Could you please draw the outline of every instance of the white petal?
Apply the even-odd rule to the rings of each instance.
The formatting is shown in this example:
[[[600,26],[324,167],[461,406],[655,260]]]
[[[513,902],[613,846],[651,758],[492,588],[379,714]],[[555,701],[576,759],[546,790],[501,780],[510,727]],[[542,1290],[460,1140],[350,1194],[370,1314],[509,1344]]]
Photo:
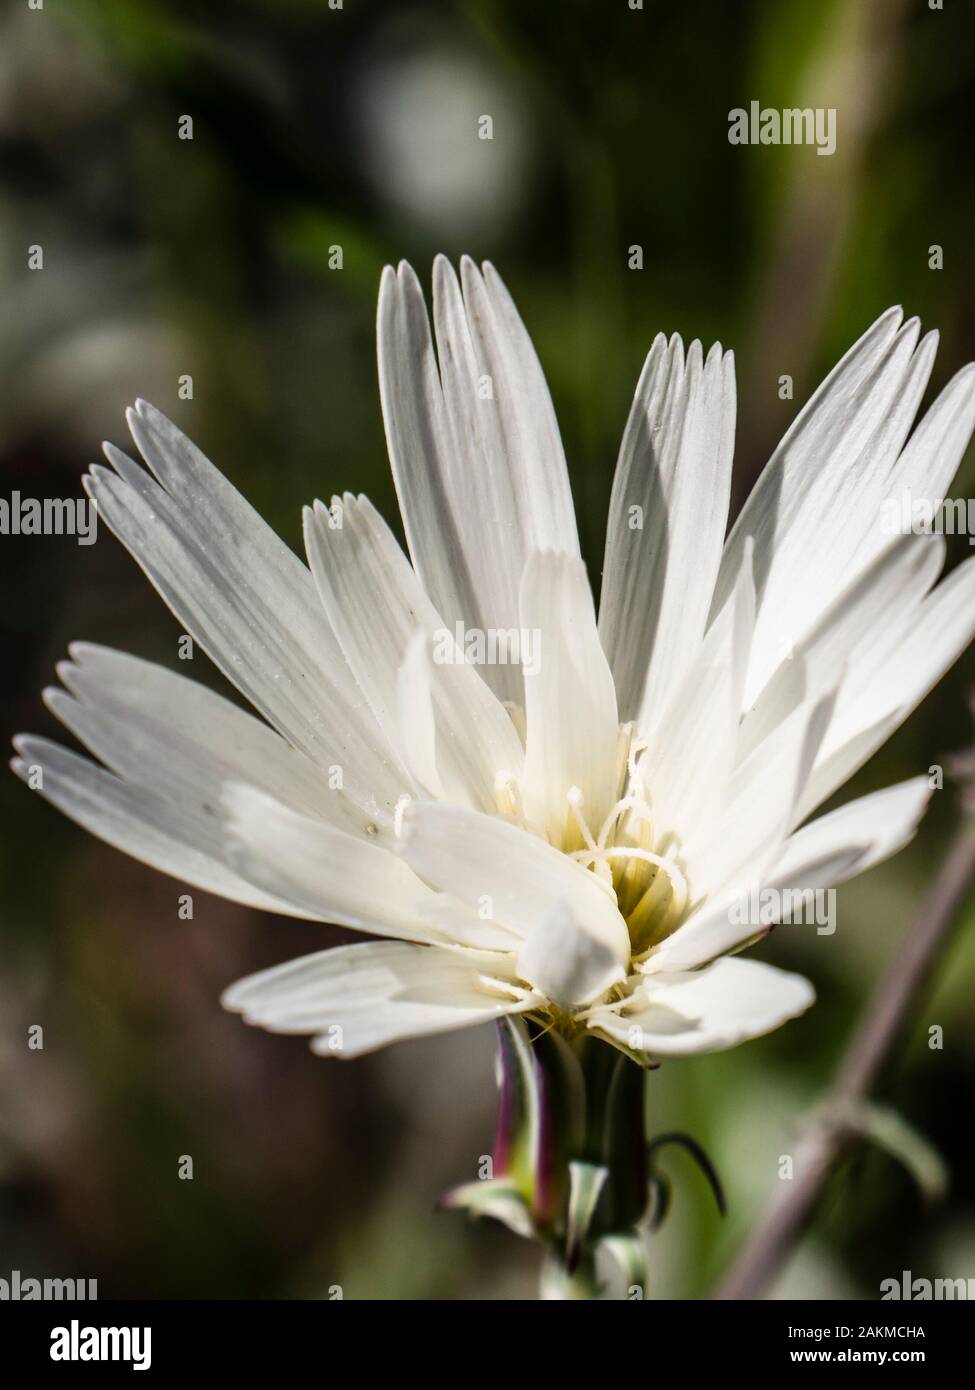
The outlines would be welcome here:
[[[566,1008],[588,1003],[625,978],[625,968],[605,944],[590,934],[578,920],[569,902],[557,902],[538,922],[528,934],[518,954],[518,975],[556,1004]]]
[[[853,665],[837,699],[837,719],[823,750],[825,756],[865,727],[897,711],[905,719],[969,643],[975,630],[975,557],[960,564],[917,605],[903,609],[886,626],[878,642]]]
[[[71,644],[72,661],[59,663],[58,672],[69,692],[53,687],[44,692],[48,707],[93,753],[122,778],[144,786],[177,804],[188,800],[199,807],[217,807],[226,781],[246,781],[302,812],[330,820],[348,832],[364,831],[365,819],[341,791],[330,789],[326,775],[273,730],[214,692],[160,666],[117,651],[85,643]]]
[[[692,968],[738,946],[755,934],[756,924],[741,918],[742,897],[752,889],[800,893],[829,888],[874,866],[903,847],[913,836],[931,793],[926,777],[919,777],[861,798],[808,824],[789,838],[761,873],[750,876],[744,864],[741,880],[710,899],[652,953],[644,967],[651,972]]]
[[[945,548],[940,537],[910,536],[892,542],[862,571],[824,613],[772,677],[742,723],[738,741],[738,758],[746,757],[801,701],[840,686],[851,664],[858,663],[867,669],[876,664],[877,654],[883,650],[892,624],[909,621],[943,567]],[[799,670],[808,672],[808,680],[797,680]],[[842,707],[845,691],[837,702]]]
[[[857,799],[813,821],[796,832],[786,842],[770,869],[770,877],[787,882],[802,875],[807,864],[829,854],[839,854],[858,845],[866,847],[834,883],[863,872],[897,852],[912,839],[929,801],[931,790],[927,777],[917,777]]]
[[[301,958],[237,981],[222,995],[225,1008],[244,1014],[245,1021],[278,1033],[316,1033],[312,1047],[319,1055],[352,1058],[400,1040],[468,1027],[506,1014],[524,1012],[538,1004],[532,997],[513,991],[504,997],[481,981],[490,973],[494,959],[485,953],[452,951],[397,942],[377,942],[331,949]]]
[[[751,703],[779,663],[785,647],[798,644],[817,617],[886,543],[879,521],[890,478],[930,373],[937,341],[931,334],[917,347],[918,325],[914,319],[899,329],[900,310],[890,310],[850,350],[803,409],[771,459],[743,509],[725,549],[713,612],[721,610],[739,566],[745,536],[754,536],[759,609],[748,696]]]
[[[230,865],[224,838],[224,819],[217,809],[205,809],[190,802],[172,803],[148,788],[127,783],[83,757],[45,739],[21,735],[13,741],[21,756],[10,764],[25,783],[41,768],[43,781],[37,792],[93,835],[150,866],[185,883],[250,906],[299,917],[308,915],[300,908],[284,902],[247,883]]]
[[[668,344],[661,334],[654,342],[641,375],[623,438],[614,482],[608,523],[599,628],[617,686],[622,719],[637,719],[642,731],[656,722],[705,629],[719,566],[728,513],[736,405],[733,355],[713,346],[703,367],[701,344],[692,342],[685,361],[682,341],[676,334]]]
[[[897,502],[905,492],[934,499],[946,496],[970,441],[975,423],[975,363],[970,363],[956,374],[943,389],[913,432],[891,472],[885,495]]]
[[[893,617],[868,653],[853,663],[839,689],[834,716],[799,809],[799,819],[808,816],[820,803],[849,778],[911,713],[975,636],[975,557],[960,564],[916,606],[909,607]]]
[[[438,761],[437,725],[433,694],[434,676],[428,637],[418,628],[409,641],[403,661],[397,674],[396,687],[400,736],[406,766],[426,794],[434,800],[458,799],[446,796]],[[460,796],[462,802],[468,802],[467,796]]]
[[[432,924],[439,897],[396,856],[381,846],[354,839],[328,825],[296,813],[262,793],[246,786],[230,785],[225,794],[229,858],[243,876],[273,896],[298,904],[309,917],[387,936],[423,942],[445,942],[444,933]],[[510,948],[518,942],[489,922],[480,922],[475,914],[455,913],[453,938],[467,944],[490,948]]]
[[[720,814],[706,822],[699,834],[694,827],[682,846],[694,899],[713,893],[734,878],[759,876],[796,822],[797,812],[831,717],[832,699],[826,697],[802,705],[752,754],[735,770],[727,789]]]
[[[366,498],[346,494],[342,501],[341,527],[330,524],[331,513],[320,503],[305,509],[305,535],[309,558],[320,597],[352,671],[381,728],[403,763],[409,767],[413,751],[403,743],[400,673],[417,629],[425,635],[437,659],[429,672],[436,738],[435,752],[439,778],[449,795],[483,810],[495,809],[495,780],[499,769],[519,773],[523,752],[510,718],[477,669],[464,659],[386,524]]]
[[[165,488],[111,444],[104,448],[117,473],[96,465],[84,481],[100,515],[128,549],[181,623],[224,673],[277,730],[321,768],[343,767],[345,790],[360,806],[391,809],[403,788],[403,776],[360,696],[319,602],[309,571],[202,455],[166,418],[140,401],[138,412],[128,413],[133,434]]]
[[[690,826],[699,837],[721,811],[721,795],[734,770],[742,698],[755,616],[755,599],[750,557],[745,557],[734,595],[711,626],[678,687],[660,726],[662,736],[652,739],[638,766],[652,804],[656,840],[672,832],[681,839]]]
[[[528,336],[497,274],[486,265],[483,279],[469,259],[462,262],[463,298],[450,265],[439,256],[434,269],[434,312],[440,361],[438,369],[421,289],[409,265],[386,269],[381,282],[378,319],[381,397],[391,461],[411,556],[425,588],[449,627],[459,621],[482,631],[518,626],[518,584],[530,551],[548,547],[578,554],[578,541],[564,456],[547,388]],[[484,676],[501,697],[521,703],[521,672],[514,667],[499,666],[487,668]]]
[[[523,792],[528,822],[545,831],[553,844],[581,848],[583,843],[567,797],[573,787],[582,792],[582,808],[594,835],[618,796],[618,721],[613,680],[597,634],[592,598],[582,562],[574,557],[547,552],[533,555],[526,568],[522,583],[521,624],[539,646],[537,668],[525,670],[527,740]]]
[[[654,977],[636,997],[647,1006],[635,1006],[623,1016],[602,1010],[591,1013],[589,1027],[603,1033],[631,1048],[661,1057],[690,1055],[728,1048],[771,1031],[805,1011],[814,1001],[814,990],[806,979],[759,962],[725,958],[702,970],[669,977]]]
[[[490,262],[483,263],[483,277],[470,257],[462,257],[460,265],[466,316],[476,355],[490,375],[499,406],[500,448],[493,461],[497,467],[519,470],[511,478],[524,493],[530,519],[531,548],[561,549],[570,553],[578,549],[575,516],[561,439],[548,388],[531,339],[499,274]],[[435,268],[435,295],[434,316],[439,325],[438,289],[442,294],[452,273],[449,262],[441,256]]]
[[[825,755],[821,749],[796,812],[794,825],[798,825],[809,816],[836,790],[847,782],[900,725],[902,719],[896,714],[878,721]]]
[[[575,919],[591,936],[604,943],[621,963],[629,958],[629,936],[612,894],[591,872],[538,837],[495,817],[484,816],[467,809],[429,802],[416,802],[405,807],[400,851],[421,878],[464,902],[523,938],[560,902],[571,903]]]
[[[804,894],[831,887],[849,877],[870,853],[870,841],[864,836],[859,843],[846,841],[836,845],[817,846],[813,841],[808,844],[808,854],[785,857],[782,851],[767,867],[753,872],[745,863],[737,881],[729,883],[705,902],[650,954],[640,969],[649,975],[694,969],[742,946],[765,931],[761,923],[756,921],[751,911],[753,893]]]

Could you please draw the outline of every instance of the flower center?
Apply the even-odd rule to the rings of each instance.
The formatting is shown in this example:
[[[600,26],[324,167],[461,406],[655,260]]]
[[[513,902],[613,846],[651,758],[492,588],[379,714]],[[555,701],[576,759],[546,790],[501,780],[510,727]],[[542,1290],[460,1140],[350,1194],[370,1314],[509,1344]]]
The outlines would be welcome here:
[[[631,785],[606,816],[595,838],[586,819],[581,790],[575,787],[569,789],[567,800],[586,847],[570,852],[570,856],[592,870],[615,896],[619,910],[627,923],[634,956],[640,956],[676,927],[687,905],[688,893],[686,879],[674,858],[655,851],[652,814],[641,788],[635,790],[631,776]]]
[[[569,841],[582,847],[565,851],[591,871],[614,899],[628,926],[634,958],[640,957],[678,926],[688,904],[688,885],[673,853],[663,853],[668,846],[655,844],[653,820],[638,761],[645,744],[630,740],[630,728],[621,728],[621,747],[626,753],[622,794],[597,828],[588,822],[584,794],[578,786],[567,790],[567,824],[573,832]],[[499,815],[525,826],[522,798],[516,779],[510,773],[500,773],[495,783]]]

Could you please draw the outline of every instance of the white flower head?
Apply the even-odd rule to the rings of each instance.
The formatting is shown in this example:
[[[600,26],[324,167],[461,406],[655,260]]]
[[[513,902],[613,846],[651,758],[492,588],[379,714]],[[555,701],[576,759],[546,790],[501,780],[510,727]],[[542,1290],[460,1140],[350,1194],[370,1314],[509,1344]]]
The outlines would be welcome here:
[[[88,831],[183,881],[260,908],[360,929],[386,939],[321,951],[236,983],[223,1002],[269,1030],[310,1034],[320,1054],[353,1057],[390,1042],[521,1013],[570,1037],[593,1033],[641,1060],[720,1049],[771,1030],[812,1003],[808,981],[735,954],[766,930],[736,908],[744,892],[823,890],[891,855],[913,835],[929,790],[920,776],[809,821],[811,814],[874,753],[957,657],[975,631],[975,558],[940,581],[945,545],[939,535],[889,535],[883,502],[906,492],[944,497],[975,424],[972,366],[955,376],[908,437],[933,364],[936,338],[890,309],[857,341],[795,420],[726,539],[735,421],[733,356],[658,336],[639,378],[613,485],[598,619],[581,557],[563,449],[544,376],[524,327],[493,266],[434,264],[433,334],[417,277],[407,265],[383,273],[378,317],[381,401],[410,560],[367,498],[350,495],[305,510],[306,568],[172,422],[141,401],[127,418],[146,469],[109,444],[85,483],[100,513],[189,632],[261,717],[161,667],[97,646],[75,643],[46,702],[103,766],[38,737],[18,738],[15,770]]]

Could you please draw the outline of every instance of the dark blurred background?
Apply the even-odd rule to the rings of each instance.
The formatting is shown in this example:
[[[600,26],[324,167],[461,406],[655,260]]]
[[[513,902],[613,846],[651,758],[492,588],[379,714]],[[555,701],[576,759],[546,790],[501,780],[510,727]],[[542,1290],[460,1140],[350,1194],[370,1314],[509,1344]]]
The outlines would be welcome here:
[[[583,545],[595,584],[617,444],[645,351],[659,329],[735,347],[739,386],[738,478],[746,488],[815,382],[882,309],[897,301],[943,334],[932,391],[975,353],[971,136],[975,6],[911,0],[802,0],[560,3],[279,0],[48,0],[41,11],[11,0],[0,15],[0,449],[4,496],[73,496],[103,437],[125,443],[124,406],[142,394],[175,418],[297,549],[302,502],[348,488],[365,491],[395,519],[375,378],[374,309],[381,265],[406,256],[426,280],[436,251],[495,260],[517,300],[546,369],[570,461]],[[312,1059],[303,1042],[250,1031],[218,1007],[219,990],[243,973],[353,935],[267,917],[196,892],[194,920],[177,920],[178,885],[93,840],[8,775],[1,780],[0,1272],[98,1278],[101,1297],[324,1297],[512,1297],[534,1292],[535,1252],[503,1231],[431,1209],[444,1187],[472,1178],[493,1131],[490,1029],[411,1044],[350,1064]],[[957,792],[945,783],[912,849],[842,890],[836,936],[783,928],[763,953],[815,980],[819,1006],[771,1037],[722,1055],[667,1064],[650,1078],[654,1127],[687,1129],[707,1146],[729,1189],[730,1215],[721,1223],[695,1169],[678,1153],[664,1161],[677,1184],[672,1216],[653,1245],[653,1295],[704,1297],[775,1185],[799,1115],[817,1099],[957,820]],[[874,1297],[886,1276],[975,1277],[973,903],[879,1095],[940,1150],[953,1175],[948,1200],[931,1207],[893,1157],[867,1148],[840,1172],[776,1291],[781,1295]],[[92,548],[65,537],[1,537],[2,728],[60,734],[38,697],[72,638],[88,638],[175,665],[179,628],[106,527]],[[969,741],[969,654],[844,795],[914,775]],[[728,112],[749,104],[836,107],[838,150],[729,145]],[[796,401],[778,399],[781,374],[795,377]],[[930,1025],[944,1027],[944,1050],[927,1049]],[[953,495],[972,492],[971,454]],[[25,1045],[33,1024],[44,1025],[44,1050]],[[493,116],[494,140],[476,138],[481,115]],[[44,270],[28,270],[28,246],[40,244]],[[179,1180],[180,1156],[193,1156],[194,1180]],[[630,247],[643,247],[643,270],[628,269]],[[943,270],[929,269],[931,246],[943,246]],[[201,655],[192,675],[218,685]],[[193,376],[193,400],[177,396],[183,375]]]

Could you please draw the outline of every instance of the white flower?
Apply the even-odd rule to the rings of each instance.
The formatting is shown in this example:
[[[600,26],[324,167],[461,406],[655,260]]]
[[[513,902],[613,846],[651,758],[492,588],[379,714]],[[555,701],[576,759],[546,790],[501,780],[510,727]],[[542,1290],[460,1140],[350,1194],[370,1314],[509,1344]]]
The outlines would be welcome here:
[[[139,402],[128,423],[150,473],[111,445],[85,482],[101,516],[131,552],[176,616],[264,719],[163,668],[98,646],[75,644],[47,704],[105,767],[40,738],[21,737],[14,768],[90,832],[181,880],[260,908],[355,927],[390,939],[323,951],[240,981],[224,1003],[271,1030],[313,1034],[315,1051],[352,1057],[392,1041],[520,1013],[597,1035],[640,1057],[686,1054],[728,1046],[770,1030],[808,1007],[814,995],[805,979],[731,955],[760,933],[731,908],[744,887],[822,889],[873,865],[910,839],[927,800],[922,776],[802,824],[888,737],[960,653],[975,629],[975,559],[936,584],[945,549],[938,535],[890,537],[880,514],[891,496],[945,496],[975,421],[972,367],[956,375],[907,439],[935,357],[935,337],[891,309],[854,345],[794,422],[725,541],[735,421],[732,354],[658,337],[637,385],[613,487],[598,621],[582,563],[563,451],[546,384],[525,329],[495,270],[462,261],[460,282],[442,257],[434,267],[435,352],[421,289],[409,266],[384,272],[379,301],[380,384],[388,442],[412,563],[367,499],[348,495],[304,513],[309,572],[197,449],[154,408]],[[470,634],[487,650],[512,636],[537,646],[535,663],[471,664],[462,651]]]

